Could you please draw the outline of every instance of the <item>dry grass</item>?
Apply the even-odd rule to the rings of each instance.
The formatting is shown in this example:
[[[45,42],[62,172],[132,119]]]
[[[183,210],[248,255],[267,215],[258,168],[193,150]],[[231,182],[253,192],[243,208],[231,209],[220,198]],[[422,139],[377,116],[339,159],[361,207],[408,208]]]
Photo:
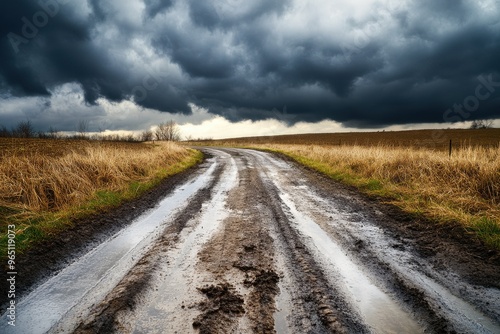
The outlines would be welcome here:
[[[30,211],[59,210],[83,203],[100,190],[106,190],[117,191],[126,187],[133,181],[144,182],[156,177],[159,169],[168,167],[180,162],[189,156],[189,151],[184,148],[172,143],[163,143],[154,145],[138,144],[128,144],[100,145],[89,142],[75,142],[74,149],[68,148],[67,153],[59,156],[50,156],[53,152],[36,151],[31,154],[14,154],[3,156],[0,165],[0,206],[6,206]]]
[[[382,197],[410,213],[422,215],[436,222],[458,222],[477,235],[490,246],[500,249],[500,144],[493,145],[500,137],[494,137],[498,130],[494,131],[474,132],[466,129],[464,133],[482,134],[483,145],[455,147],[451,158],[445,151],[411,145],[373,144],[354,145],[321,145],[314,141],[320,137],[332,139],[335,135],[268,137],[262,142],[243,139],[211,142],[214,145],[250,147],[281,152],[306,165],[322,172],[337,180],[357,187],[363,192]],[[280,144],[284,139],[305,143],[314,142],[310,144]],[[360,141],[367,140],[362,133],[350,135]],[[392,141],[397,143],[398,133],[392,133]],[[405,132],[403,137],[412,142],[412,136]],[[422,132],[417,132],[413,140],[417,141]],[[490,135],[489,140],[484,138],[484,134]],[[373,134],[367,134],[367,138],[373,138]]]
[[[34,140],[6,139],[0,142],[2,149],[0,156],[0,228],[3,232],[8,224],[15,223],[19,240],[24,240],[23,231],[34,230],[33,239],[37,239],[58,228],[64,228],[73,218],[82,216],[117,205],[123,201],[134,197],[158,183],[162,178],[176,173],[196,163],[200,158],[200,153],[172,143],[104,143],[84,141]]]

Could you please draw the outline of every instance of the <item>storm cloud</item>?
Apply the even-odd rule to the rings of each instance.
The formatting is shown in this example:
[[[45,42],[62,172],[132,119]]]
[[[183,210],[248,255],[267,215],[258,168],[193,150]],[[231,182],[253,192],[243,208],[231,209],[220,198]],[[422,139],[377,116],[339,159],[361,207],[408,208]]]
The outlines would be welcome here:
[[[2,3],[0,14],[0,105],[10,99],[47,99],[66,84],[78,85],[83,93],[82,104],[92,107],[105,100],[113,104],[129,100],[142,107],[170,113],[191,114],[193,104],[232,121],[275,118],[291,124],[301,121],[314,122],[329,119],[351,127],[379,127],[397,124],[455,122],[477,119],[500,118],[500,2],[492,0],[393,1],[389,0],[338,1],[262,0],[249,1],[235,0],[204,1],[122,0],[99,1],[55,0],[19,0]]]

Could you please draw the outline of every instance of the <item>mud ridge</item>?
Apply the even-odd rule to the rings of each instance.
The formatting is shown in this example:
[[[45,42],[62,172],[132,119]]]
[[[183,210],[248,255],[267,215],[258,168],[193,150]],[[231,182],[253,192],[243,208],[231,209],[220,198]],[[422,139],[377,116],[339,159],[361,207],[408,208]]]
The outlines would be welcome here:
[[[216,286],[212,285],[197,289],[205,295],[208,300],[201,303],[198,307],[202,312],[193,322],[193,328],[198,329],[200,334],[227,333],[229,328],[234,327],[235,318],[240,316],[245,313],[244,306],[243,308],[244,301],[241,295],[236,292],[233,286],[227,283],[223,283]]]
[[[196,328],[204,328],[203,333],[249,332],[267,334],[275,333],[273,316],[276,309],[275,298],[279,292],[278,284],[279,278],[274,265],[274,256],[273,241],[269,234],[267,221],[261,214],[260,207],[266,204],[266,200],[259,185],[259,174],[255,169],[249,168],[248,157],[230,151],[226,151],[235,158],[238,166],[238,185],[229,192],[227,207],[232,214],[222,222],[222,229],[204,247],[199,254],[198,270],[208,273],[217,285],[223,285],[229,284],[240,292],[244,302],[243,306],[245,311],[245,323],[239,322],[240,314],[232,315],[231,323],[227,314],[219,312],[213,313],[207,318],[205,307],[201,306],[202,315],[195,320],[194,324]],[[212,327],[214,320],[226,324],[224,328]]]

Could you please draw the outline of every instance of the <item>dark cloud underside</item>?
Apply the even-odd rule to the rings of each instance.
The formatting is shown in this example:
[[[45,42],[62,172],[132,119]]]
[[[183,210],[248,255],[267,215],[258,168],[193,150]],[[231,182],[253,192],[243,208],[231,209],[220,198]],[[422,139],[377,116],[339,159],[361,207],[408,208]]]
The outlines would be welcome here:
[[[291,123],[332,119],[351,126],[367,127],[410,123],[443,122],[446,110],[475,96],[477,87],[485,80],[493,81],[491,94],[462,119],[491,118],[500,117],[500,66],[500,27],[498,23],[499,3],[492,1],[487,8],[472,0],[413,1],[394,7],[395,2],[375,1],[370,9],[355,15],[348,2],[340,1],[336,7],[328,1],[245,1],[237,0],[203,1],[148,0],[102,1],[90,0],[86,2],[42,0],[48,8],[57,9],[57,13],[45,13],[47,22],[36,27],[35,36],[26,37],[26,20],[33,24],[37,17],[43,19],[43,7],[36,0],[2,2],[0,13],[0,91],[14,97],[49,96],[57,86],[67,83],[79,83],[83,90],[85,102],[91,106],[101,97],[113,102],[131,99],[141,106],[169,112],[190,113],[189,102],[232,120],[278,118]],[[286,105],[286,115],[275,114]]]

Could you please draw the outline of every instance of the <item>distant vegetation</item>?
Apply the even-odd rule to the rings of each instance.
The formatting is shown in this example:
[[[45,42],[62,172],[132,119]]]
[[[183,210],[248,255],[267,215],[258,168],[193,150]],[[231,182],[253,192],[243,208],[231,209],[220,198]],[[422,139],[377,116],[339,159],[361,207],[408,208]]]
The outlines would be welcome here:
[[[0,138],[29,138],[52,139],[85,139],[90,140],[113,141],[142,142],[155,140],[162,141],[181,141],[181,135],[179,127],[173,120],[158,124],[154,130],[144,130],[140,135],[128,134],[106,134],[101,130],[97,133],[89,131],[89,123],[85,120],[80,120],[77,124],[75,130],[70,133],[64,133],[51,126],[47,131],[37,131],[30,120],[20,122],[15,126],[10,129],[0,124]]]
[[[385,200],[398,206],[409,213],[423,216],[436,222],[458,222],[469,231],[474,233],[490,246],[500,249],[500,129],[484,129],[480,130],[409,131],[395,132],[296,135],[286,136],[246,138],[217,141],[194,142],[190,144],[203,145],[249,147],[280,152],[307,166],[315,169],[338,181],[357,187],[361,191]],[[449,143],[451,139],[454,148],[449,156]]]

